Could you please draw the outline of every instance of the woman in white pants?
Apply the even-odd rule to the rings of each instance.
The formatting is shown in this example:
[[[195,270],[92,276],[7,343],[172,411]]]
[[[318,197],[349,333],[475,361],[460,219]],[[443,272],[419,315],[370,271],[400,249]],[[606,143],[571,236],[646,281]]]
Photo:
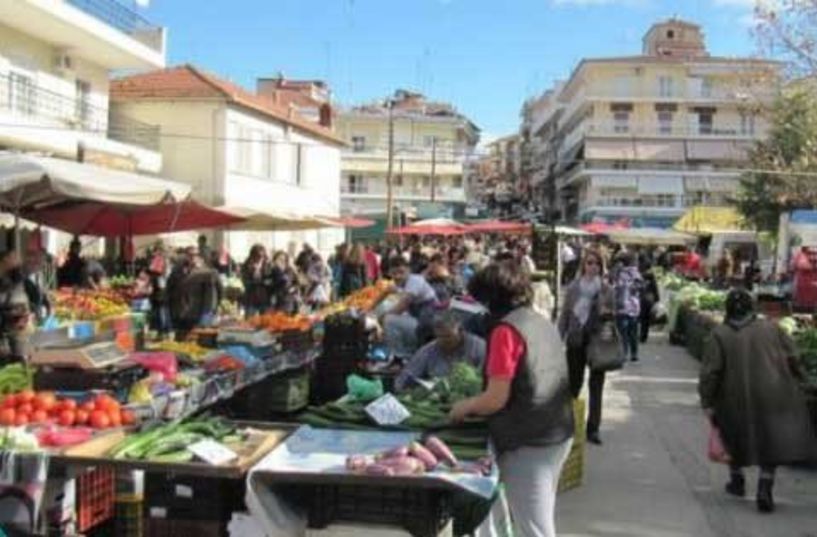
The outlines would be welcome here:
[[[513,262],[500,262],[488,266],[477,274],[469,284],[469,293],[488,308],[493,318],[493,328],[490,333],[485,371],[488,385],[482,394],[456,404],[452,411],[452,419],[459,421],[470,415],[488,416],[491,439],[499,453],[500,478],[505,486],[516,537],[552,537],[556,535],[554,517],[556,496],[560,472],[572,445],[574,424],[566,356],[558,331],[550,321],[531,308],[532,292],[528,274]]]

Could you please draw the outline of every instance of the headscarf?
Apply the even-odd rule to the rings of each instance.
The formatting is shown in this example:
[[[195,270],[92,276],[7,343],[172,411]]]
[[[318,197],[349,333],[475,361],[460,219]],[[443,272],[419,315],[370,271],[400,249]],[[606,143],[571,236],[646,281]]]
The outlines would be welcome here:
[[[751,294],[744,289],[734,289],[727,294],[726,305],[726,322],[736,328],[743,326],[749,321],[753,320],[755,316],[755,309],[754,300]]]

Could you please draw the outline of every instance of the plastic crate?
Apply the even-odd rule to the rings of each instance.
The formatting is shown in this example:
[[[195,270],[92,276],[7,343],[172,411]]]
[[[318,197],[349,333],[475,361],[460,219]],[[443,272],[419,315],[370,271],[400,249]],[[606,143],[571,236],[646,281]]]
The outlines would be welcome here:
[[[236,480],[154,473],[147,473],[145,477],[144,514],[149,518],[158,518],[193,521],[214,521],[226,527],[234,511],[245,511],[244,502],[245,485],[242,479]]]
[[[214,521],[196,520],[186,520],[155,518],[145,518],[143,537],[176,537],[183,536],[206,537],[220,537],[227,535],[225,526]]]
[[[233,417],[250,420],[266,420],[281,414],[292,413],[303,409],[309,404],[311,375],[309,369],[303,368],[268,377],[261,381],[251,385],[234,397],[230,405]]]
[[[115,503],[115,510],[114,533],[117,537],[142,537],[144,533],[143,522],[143,497],[140,495],[117,495]]]
[[[111,519],[114,514],[115,492],[115,470],[110,467],[98,467],[91,470],[84,472],[77,476],[77,497],[76,501],[77,523],[78,532],[83,533]]]
[[[437,537],[449,523],[452,516],[452,492],[440,490],[362,485],[358,486],[346,485],[318,485],[309,487],[306,498],[308,526],[313,529],[324,529],[337,522],[349,522],[387,525],[405,529],[415,537]]]
[[[583,398],[573,400],[574,423],[575,423],[573,444],[561,472],[558,485],[558,492],[564,492],[576,488],[582,484],[584,472],[584,465],[586,441],[585,440],[585,419],[586,405]]]

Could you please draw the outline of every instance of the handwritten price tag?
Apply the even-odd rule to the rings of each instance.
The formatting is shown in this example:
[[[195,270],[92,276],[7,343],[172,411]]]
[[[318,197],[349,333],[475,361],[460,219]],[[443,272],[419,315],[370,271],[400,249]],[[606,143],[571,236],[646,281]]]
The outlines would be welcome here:
[[[236,453],[222,444],[212,439],[206,439],[198,442],[187,447],[193,454],[211,465],[222,465],[238,458]]]
[[[397,425],[409,418],[411,414],[392,394],[386,394],[369,404],[364,410],[380,425]]]

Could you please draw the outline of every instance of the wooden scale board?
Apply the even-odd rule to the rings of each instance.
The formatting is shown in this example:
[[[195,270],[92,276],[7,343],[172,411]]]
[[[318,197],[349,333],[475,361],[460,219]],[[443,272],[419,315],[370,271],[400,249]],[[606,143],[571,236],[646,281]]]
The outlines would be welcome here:
[[[31,363],[35,365],[49,365],[59,367],[70,367],[84,369],[95,369],[107,367],[118,363],[127,358],[128,354],[113,342],[103,342],[87,345],[82,345],[67,347],[49,347],[35,349],[32,353]]]

